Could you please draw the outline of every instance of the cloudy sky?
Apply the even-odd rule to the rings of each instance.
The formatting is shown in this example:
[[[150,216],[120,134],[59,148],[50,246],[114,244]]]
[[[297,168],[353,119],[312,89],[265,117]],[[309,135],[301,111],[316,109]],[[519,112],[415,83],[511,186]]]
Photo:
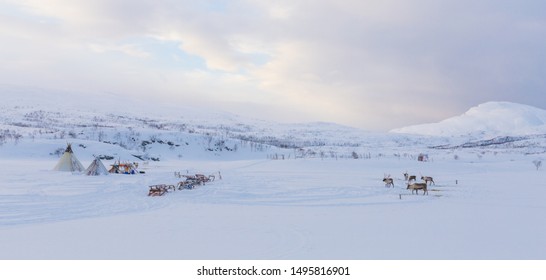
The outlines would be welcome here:
[[[386,130],[407,125],[438,121],[462,113],[472,106],[488,101],[512,101],[546,108],[546,1],[464,0],[342,0],[280,0],[274,1],[242,0],[0,0],[0,83],[66,90],[79,94],[82,90],[125,94],[139,98],[200,106],[234,112],[242,115],[285,122],[328,121],[373,130]]]

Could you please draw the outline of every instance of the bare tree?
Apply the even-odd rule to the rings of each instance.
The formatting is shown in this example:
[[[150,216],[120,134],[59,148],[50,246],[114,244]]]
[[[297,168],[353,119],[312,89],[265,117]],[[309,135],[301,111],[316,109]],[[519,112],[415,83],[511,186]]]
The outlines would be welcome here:
[[[351,155],[353,159],[358,159],[359,157],[359,156],[354,150]]]

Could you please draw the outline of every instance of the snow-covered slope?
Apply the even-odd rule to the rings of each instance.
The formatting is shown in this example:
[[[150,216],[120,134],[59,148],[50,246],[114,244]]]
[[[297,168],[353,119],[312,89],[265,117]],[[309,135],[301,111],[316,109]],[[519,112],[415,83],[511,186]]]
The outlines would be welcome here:
[[[546,111],[529,106],[505,102],[491,102],[480,105],[459,116],[434,124],[426,124],[393,130],[394,133],[373,133],[350,127],[325,122],[287,124],[247,118],[231,113],[211,110],[191,104],[153,102],[139,99],[131,99],[111,93],[76,93],[65,91],[0,85],[0,91],[3,101],[0,105],[0,155],[19,157],[57,157],[56,151],[62,150],[69,141],[91,160],[93,154],[118,158],[126,158],[135,155],[139,158],[164,160],[169,159],[208,159],[212,158],[241,159],[300,157],[343,158],[361,157],[368,158],[373,155],[384,155],[384,151],[397,156],[415,156],[430,147],[445,149],[486,147],[513,152],[515,147],[522,153],[532,154],[541,153],[546,150]]]
[[[111,93],[86,93],[0,85],[0,92],[4,99],[0,106],[0,155],[28,156],[30,152],[35,157],[41,155],[46,156],[58,149],[64,148],[67,142],[72,142],[74,147],[86,146],[89,154],[105,154],[117,158],[123,155],[142,155],[148,158],[166,159],[171,158],[179,159],[220,157],[225,158],[265,158],[269,156],[290,157],[353,157],[353,152],[363,156],[379,146],[390,147],[394,154],[399,146],[407,153],[408,143],[430,146],[430,140],[422,141],[417,137],[409,137],[405,135],[389,135],[385,133],[371,133],[363,130],[332,123],[319,122],[307,123],[281,123],[247,118],[227,112],[216,111],[190,104],[151,102],[138,99],[131,99]],[[1,146],[7,143],[20,143],[15,146]],[[47,143],[47,145],[35,145],[38,143]]]
[[[490,138],[500,136],[515,136],[546,133],[546,111],[535,107],[521,104],[506,102],[487,102],[472,108],[460,116],[453,117],[437,123],[425,124],[406,127],[392,130],[392,132],[435,136],[472,136],[478,139]]]

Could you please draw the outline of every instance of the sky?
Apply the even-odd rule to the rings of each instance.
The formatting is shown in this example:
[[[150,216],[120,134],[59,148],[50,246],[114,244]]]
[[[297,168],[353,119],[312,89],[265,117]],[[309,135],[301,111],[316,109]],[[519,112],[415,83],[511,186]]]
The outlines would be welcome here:
[[[259,1],[255,0],[160,0],[150,1],[126,0],[0,0],[0,83],[73,91],[75,96],[89,92],[107,92],[150,101],[177,103],[232,112],[240,115],[282,122],[326,121],[377,131],[424,123],[435,122],[463,113],[471,107],[489,101],[511,101],[546,109],[546,1],[464,0],[410,0],[404,1],[382,0],[300,0]]]

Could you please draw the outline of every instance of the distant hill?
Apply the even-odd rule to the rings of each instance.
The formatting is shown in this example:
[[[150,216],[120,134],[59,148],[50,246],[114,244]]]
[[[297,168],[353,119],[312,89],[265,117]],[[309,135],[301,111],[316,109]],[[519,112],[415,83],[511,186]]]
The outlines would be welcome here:
[[[353,152],[357,151],[363,156],[379,146],[406,147],[406,142],[415,144],[416,140],[403,135],[389,135],[385,133],[373,133],[333,123],[321,122],[297,123],[284,123],[255,119],[182,102],[172,102],[168,104],[103,92],[76,92],[48,89],[22,87],[0,84],[0,93],[3,97],[0,107],[0,156],[18,157],[39,156],[52,157],[70,141],[77,153],[92,159],[92,154],[126,158],[133,157],[141,159],[166,159],[211,158],[241,159],[291,156],[306,157],[353,157]]]
[[[481,139],[502,136],[517,136],[539,134],[546,134],[546,111],[532,106],[508,102],[486,102],[470,109],[462,115],[454,117],[435,123],[417,125],[391,130],[394,133],[401,133],[434,136],[454,137],[461,136],[470,136]]]
[[[396,133],[376,133],[332,123],[319,122],[301,123],[283,123],[247,118],[235,114],[174,102],[167,104],[107,93],[87,93],[0,85],[0,93],[3,97],[0,107],[0,157],[7,158],[57,158],[69,142],[83,161],[94,159],[93,155],[109,157],[116,159],[165,160],[174,159],[207,159],[214,158],[233,159],[298,158],[309,157],[332,158],[368,158],[389,155],[399,157],[411,157],[428,149],[476,148],[494,149],[498,151],[519,152],[527,154],[546,153],[546,111],[526,105],[503,102],[491,102],[480,105],[459,116],[437,123],[409,127],[391,131]]]

